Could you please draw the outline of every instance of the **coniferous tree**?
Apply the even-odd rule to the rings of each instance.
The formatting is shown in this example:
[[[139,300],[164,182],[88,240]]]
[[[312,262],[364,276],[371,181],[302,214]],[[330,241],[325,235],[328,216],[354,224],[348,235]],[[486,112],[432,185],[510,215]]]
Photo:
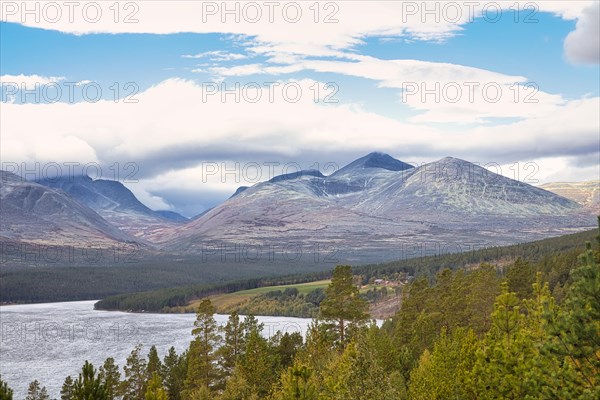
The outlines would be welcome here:
[[[232,374],[226,382],[225,388],[219,399],[220,400],[246,400],[252,398],[254,395],[252,389],[246,380],[242,375],[239,368],[234,368]]]
[[[540,391],[540,383],[539,376],[536,376],[536,365],[539,354],[537,344],[527,321],[521,311],[521,303],[516,294],[508,291],[508,285],[505,281],[502,285],[502,293],[498,296],[492,317],[493,327],[482,342],[482,346],[477,353],[477,358],[473,370],[473,387],[478,399],[487,399],[510,398],[519,399],[537,395]]]
[[[174,347],[171,347],[165,356],[163,361],[165,378],[165,384],[167,395],[169,400],[180,400],[187,372],[187,355],[185,352],[181,355],[177,355]]]
[[[272,384],[276,379],[278,375],[277,366],[277,360],[275,355],[267,340],[261,336],[258,331],[251,331],[246,340],[245,352],[240,357],[237,368],[247,383],[252,388],[252,392],[259,396],[259,398],[265,398],[269,392]]]
[[[150,349],[148,354],[147,375],[149,380],[152,379],[154,373],[156,372],[161,379],[163,378],[163,366],[158,354],[156,346],[152,345]]]
[[[7,382],[2,381],[1,374],[0,376],[0,400],[12,400],[13,398],[13,393],[12,389],[9,388]]]
[[[510,291],[516,293],[519,298],[523,299],[532,297],[532,288],[535,278],[535,267],[530,263],[519,258],[507,269],[506,277]]]
[[[39,381],[35,380],[29,384],[27,398],[26,396],[26,400],[49,400],[49,396],[45,387],[42,387]]]
[[[353,282],[352,270],[350,266],[337,266],[333,273],[331,282],[326,290],[326,296],[320,305],[320,314],[322,318],[333,323],[333,328],[336,333],[338,344],[342,345],[346,342],[348,331],[348,324],[353,325],[365,321],[368,317],[366,301],[359,295],[359,291]]]
[[[339,400],[354,399],[352,400],[401,399],[405,397],[402,388],[397,385],[397,374],[387,374],[380,362],[375,355],[375,350],[372,343],[368,339],[363,328],[352,339],[341,355],[334,358],[326,372],[323,387],[320,395],[320,399]]]
[[[146,370],[147,366],[146,359],[141,356],[142,344],[136,346],[129,356],[127,358],[125,368],[124,366],[125,379],[122,383],[122,392],[124,400],[144,400],[147,384],[147,377]]]
[[[74,398],[74,383],[75,383],[71,376],[67,376],[61,388],[61,393],[60,391],[61,399],[62,400],[73,400]]]
[[[244,348],[244,325],[236,311],[234,311],[229,316],[227,324],[223,327],[224,341],[218,352],[221,367],[223,370],[226,377],[230,376]]]
[[[548,326],[548,339],[543,348],[544,354],[551,354],[560,359],[562,381],[558,384],[553,385],[552,395],[563,398],[595,399],[600,398],[600,381],[598,377],[600,373],[600,267],[596,260],[589,242],[587,248],[581,259],[583,265],[573,272],[573,283],[569,289],[562,307],[557,312],[547,312]]]
[[[311,369],[304,365],[295,365],[288,368],[282,376],[282,386],[279,392],[275,396],[275,400],[318,400],[318,393],[316,387],[311,379],[313,372]]]
[[[466,330],[462,328],[456,329],[450,336],[444,328],[434,346],[432,351],[426,350],[421,357],[418,365],[411,373],[410,385],[409,390],[411,399],[418,400],[477,399],[472,389],[471,378],[471,372],[476,359],[476,352],[478,345],[477,337],[472,330]]]
[[[114,358],[110,357],[105,360],[104,364],[100,367],[98,375],[100,379],[106,388],[107,396],[109,400],[113,400],[120,396],[121,384],[121,375],[118,366],[114,363]]]
[[[99,377],[96,376],[96,372],[92,364],[86,361],[79,376],[77,381],[75,381],[73,388],[73,399],[78,400],[107,400],[108,398],[106,388]]]
[[[187,373],[185,384],[184,397],[189,397],[200,388],[204,388],[210,390],[214,386],[218,379],[217,360],[216,350],[221,338],[219,336],[216,322],[214,318],[215,309],[209,299],[204,299],[198,307],[196,315],[195,327],[192,332],[195,337],[191,343],[189,348]]]
[[[162,379],[159,375],[158,372],[154,371],[148,383],[147,389],[145,393],[145,400],[167,400],[167,394],[164,388],[162,383]]]

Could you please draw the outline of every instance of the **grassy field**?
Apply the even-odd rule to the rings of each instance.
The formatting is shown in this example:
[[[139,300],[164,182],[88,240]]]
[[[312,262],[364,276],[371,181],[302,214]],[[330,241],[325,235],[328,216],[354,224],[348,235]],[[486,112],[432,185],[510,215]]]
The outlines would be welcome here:
[[[299,284],[270,286],[224,294],[217,295],[208,297],[216,308],[218,313],[226,313],[246,302],[253,297],[273,291],[280,290],[282,291],[288,288],[296,288],[301,294],[306,294],[316,289],[321,288],[325,289],[329,285],[330,279]],[[194,312],[199,304],[201,300],[197,299],[184,307],[176,307],[171,309],[172,312]]]

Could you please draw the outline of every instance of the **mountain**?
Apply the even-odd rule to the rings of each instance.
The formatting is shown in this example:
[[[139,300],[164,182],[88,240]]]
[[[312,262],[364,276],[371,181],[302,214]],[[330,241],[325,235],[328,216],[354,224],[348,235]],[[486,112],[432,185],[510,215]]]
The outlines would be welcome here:
[[[154,212],[167,220],[169,220],[177,222],[186,222],[190,219],[176,212],[168,210],[158,210]]]
[[[542,189],[498,175],[467,161],[449,157],[416,168],[382,153],[372,153],[351,163],[329,176],[313,173],[302,173],[277,177],[244,190],[198,218],[152,239],[173,251],[225,253],[233,246],[255,246],[254,250],[280,253],[284,258],[289,248],[303,249],[304,253],[326,248],[350,262],[365,257],[370,260],[406,256],[410,253],[428,254],[448,248],[453,250],[522,242],[595,225],[593,217],[575,202]]]
[[[124,231],[134,236],[144,238],[152,233],[157,232],[187,221],[184,217],[172,212],[158,212],[152,210],[139,201],[131,191],[120,182],[100,179],[94,180],[87,176],[69,176],[36,181],[42,185],[64,191],[81,203],[88,206],[112,224]]]
[[[85,248],[90,247],[108,248],[127,243],[135,243],[135,239],[113,226],[91,209],[80,203],[64,192],[47,187],[36,183],[23,180],[20,176],[4,171],[0,171],[0,235],[2,242],[26,243],[32,245],[70,246]]]
[[[539,187],[574,201],[584,206],[600,211],[600,180],[596,180],[594,181],[572,182],[558,182],[542,184]]]
[[[373,152],[356,160],[347,165],[333,174],[342,175],[362,169],[382,169],[392,171],[404,171],[413,168],[413,166],[396,159],[387,154],[379,152]]]
[[[534,186],[499,175],[472,163],[454,157],[447,157],[438,161],[422,165],[388,181],[367,193],[356,207],[371,214],[403,217],[408,213],[430,214],[433,209],[440,213],[458,214],[462,217],[470,218],[488,215],[510,215],[515,216],[560,215],[581,207],[573,201]]]

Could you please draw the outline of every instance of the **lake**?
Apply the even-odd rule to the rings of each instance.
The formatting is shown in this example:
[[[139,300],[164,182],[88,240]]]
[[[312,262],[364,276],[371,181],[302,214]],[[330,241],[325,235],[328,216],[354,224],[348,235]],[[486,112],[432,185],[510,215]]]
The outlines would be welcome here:
[[[60,398],[60,388],[66,376],[70,375],[76,378],[86,360],[90,361],[97,369],[109,357],[113,357],[122,370],[126,358],[137,343],[145,345],[142,353],[146,354],[151,346],[156,344],[161,360],[170,346],[174,346],[179,354],[187,347],[192,338],[191,332],[195,318],[194,314],[139,314],[110,311],[94,311],[94,301],[71,302],[5,306],[0,307],[0,374],[13,390],[15,399],[24,399],[30,382],[36,379],[47,388],[51,398]],[[264,326],[263,336],[269,337],[279,331],[305,333],[311,319],[280,317],[256,317]],[[228,315],[216,315],[215,318],[220,325],[226,323]]]

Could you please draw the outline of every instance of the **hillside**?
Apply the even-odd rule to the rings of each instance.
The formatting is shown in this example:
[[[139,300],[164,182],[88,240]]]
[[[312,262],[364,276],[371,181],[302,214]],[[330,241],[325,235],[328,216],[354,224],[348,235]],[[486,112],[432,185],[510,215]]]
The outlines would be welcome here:
[[[98,179],[94,180],[87,176],[69,176],[50,179],[40,180],[36,183],[56,189],[62,190],[70,195],[76,200],[92,209],[116,227],[134,236],[145,238],[151,234],[185,222],[186,218],[174,212],[166,211],[153,211],[138,200],[132,192],[120,182],[111,180]]]
[[[597,181],[573,182],[558,182],[542,184],[539,187],[574,201],[582,205],[596,210],[600,210],[600,181],[596,180]]]
[[[355,274],[362,276],[364,280],[402,273],[406,275],[432,277],[442,268],[449,268],[453,269],[486,263],[496,263],[505,264],[513,261],[520,257],[535,262],[564,253],[578,254],[583,250],[585,241],[593,241],[597,233],[597,229],[518,245],[490,248],[453,254],[419,257],[378,264],[363,265],[354,268]],[[105,309],[156,312],[175,307],[186,307],[198,299],[209,296],[219,296],[250,289],[272,286],[305,283],[330,279],[330,269],[326,271],[267,278],[258,278],[213,285],[191,285],[145,292],[118,295],[105,298],[96,304],[96,308]],[[231,299],[236,297],[223,296],[219,299]]]
[[[128,243],[136,243],[135,239],[112,225],[94,211],[78,202],[62,191],[53,189],[36,183],[25,181],[17,175],[0,170],[0,237],[5,244],[9,243],[17,247],[21,244],[26,244],[30,246],[68,246],[83,248],[92,244],[96,248],[107,248],[118,247]],[[48,257],[55,257],[54,253]]]

